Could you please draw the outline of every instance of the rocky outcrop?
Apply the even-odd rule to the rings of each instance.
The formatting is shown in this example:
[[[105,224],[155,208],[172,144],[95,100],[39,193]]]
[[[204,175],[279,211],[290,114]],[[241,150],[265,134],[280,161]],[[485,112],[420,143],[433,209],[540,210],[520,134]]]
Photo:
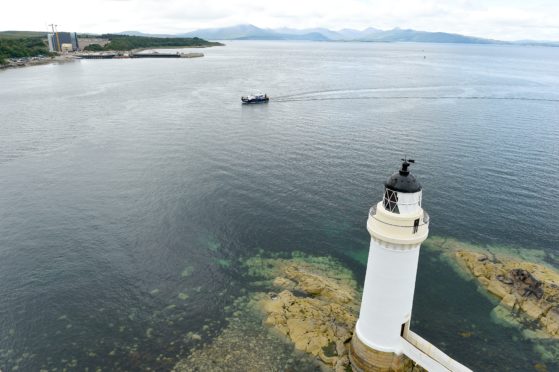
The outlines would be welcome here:
[[[261,307],[265,315],[264,323],[290,339],[298,350],[309,353],[319,358],[324,363],[338,371],[344,371],[349,363],[347,349],[358,314],[360,295],[350,273],[332,260],[324,259],[313,262],[306,262],[300,259],[290,260],[271,259],[265,261],[265,265],[275,277],[272,282],[273,290],[261,299]]]
[[[251,279],[250,283],[255,291],[235,301],[233,315],[221,333],[208,344],[203,344],[174,366],[174,372],[206,371],[213,370],[225,371],[246,370],[254,371],[269,370],[315,370],[343,372],[351,370],[348,352],[359,310],[361,295],[352,272],[330,257],[315,257],[295,253],[291,259],[253,257],[245,262],[245,268]],[[378,369],[383,372],[425,371],[404,355],[398,355],[388,369]],[[390,353],[376,353],[375,358],[385,358]]]
[[[501,299],[501,305],[507,307],[512,311],[522,312],[531,318],[539,321],[543,328],[549,335],[559,338],[559,272],[541,264],[526,262],[502,255],[498,256],[489,253],[458,250],[453,254],[489,292]]]
[[[271,281],[274,289],[260,299],[260,305],[265,317],[264,323],[289,339],[297,349],[315,356],[327,366],[338,372],[350,370],[350,362],[348,353],[358,315],[361,296],[351,272],[331,258],[297,257],[289,260],[269,259],[256,263],[265,270],[257,270],[260,274],[275,278]],[[419,371],[424,370],[403,355],[399,355],[395,368],[386,369],[386,371]]]

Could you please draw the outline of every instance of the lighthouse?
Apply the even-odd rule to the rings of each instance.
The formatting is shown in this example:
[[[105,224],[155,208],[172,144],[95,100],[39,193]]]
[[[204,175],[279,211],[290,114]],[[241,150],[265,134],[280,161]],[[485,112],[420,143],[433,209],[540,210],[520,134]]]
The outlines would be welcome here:
[[[401,168],[385,181],[383,199],[370,209],[367,222],[367,229],[371,237],[366,273],[360,312],[351,345],[350,360],[355,371],[381,370],[397,370],[404,350],[402,340],[405,332],[409,329],[420,249],[420,245],[428,236],[429,215],[422,209],[422,186],[409,169],[414,160],[403,158]]]
[[[409,370],[411,366],[418,365],[431,372],[472,372],[469,368],[460,363],[409,329],[411,316],[420,249],[420,245],[428,237],[429,217],[422,207],[422,187],[409,169],[414,160],[403,158],[401,168],[387,179],[384,185],[383,199],[370,209],[367,221],[367,229],[371,237],[365,280],[359,316],[351,342],[349,356],[353,371],[359,372],[382,371],[380,372]]]

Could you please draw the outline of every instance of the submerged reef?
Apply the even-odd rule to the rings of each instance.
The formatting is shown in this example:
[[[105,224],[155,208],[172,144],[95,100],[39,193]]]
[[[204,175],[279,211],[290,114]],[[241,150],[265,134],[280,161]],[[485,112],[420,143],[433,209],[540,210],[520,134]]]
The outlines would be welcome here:
[[[228,371],[241,370],[298,371],[334,371],[339,372],[351,370],[348,354],[348,349],[358,315],[361,293],[351,271],[331,257],[316,257],[295,253],[289,258],[267,258],[260,256],[253,257],[244,262],[244,269],[248,274],[253,291],[235,302],[228,326],[211,342],[195,350],[187,357],[175,365],[175,372],[215,370]],[[422,371],[412,361],[403,357],[402,371]]]
[[[534,249],[529,249],[506,246],[480,246],[440,237],[431,237],[424,244],[425,248],[440,252],[442,258],[446,259],[457,272],[467,280],[475,280],[478,284],[481,292],[489,297],[496,304],[490,315],[493,321],[503,326],[517,328],[521,333],[522,338],[532,342],[533,350],[541,356],[542,360],[556,364],[559,358],[559,256],[552,252]],[[538,361],[534,367],[539,370],[546,370],[545,365]]]
[[[240,369],[254,371],[351,371],[348,350],[358,316],[361,292],[351,270],[332,257],[316,257],[294,252],[289,256],[266,256],[262,253],[243,261],[239,269],[245,279],[247,291],[224,310],[227,315],[227,324],[216,337],[197,347],[175,365],[174,371],[235,371]],[[509,247],[482,247],[435,236],[425,242],[425,248],[438,252],[464,279],[477,281],[480,289],[497,305],[490,314],[494,321],[502,325],[518,327],[524,339],[533,341],[534,350],[542,356],[542,360],[556,361],[559,356],[559,273],[550,263],[556,264],[558,258],[543,251],[517,249]],[[404,355],[397,371],[421,371],[424,370]],[[470,337],[467,332],[461,336]]]
[[[432,238],[429,242],[430,246],[439,249],[458,263],[458,267],[475,278],[486,291],[499,299],[500,303],[494,311],[495,315],[510,321],[514,321],[514,315],[523,315],[538,322],[540,330],[545,332],[549,338],[559,339],[559,271],[543,261],[545,257],[540,251],[530,252],[526,250],[519,252],[489,247],[481,248],[458,242],[450,239]]]
[[[173,368],[173,372],[200,371],[229,371],[233,372],[241,370],[246,371],[316,371],[320,369],[316,362],[303,353],[294,353],[292,345],[279,337],[269,332],[262,324],[261,315],[255,300],[249,296],[243,296],[238,298],[232,306],[232,312],[228,320],[228,325],[211,342],[202,345],[194,350],[185,358],[179,361]]]
[[[266,316],[265,324],[272,327],[281,334],[289,338],[297,350],[303,351],[319,358],[322,362],[338,371],[344,371],[349,364],[347,349],[358,316],[360,295],[351,272],[329,257],[322,258],[296,257],[292,260],[272,259],[253,259],[247,264],[253,271],[257,270],[274,278],[272,284],[274,290],[261,297],[259,303]]]

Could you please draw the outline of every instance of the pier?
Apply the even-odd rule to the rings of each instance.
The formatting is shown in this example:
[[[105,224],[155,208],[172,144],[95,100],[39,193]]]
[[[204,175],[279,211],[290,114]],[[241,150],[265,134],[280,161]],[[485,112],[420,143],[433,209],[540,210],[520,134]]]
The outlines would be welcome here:
[[[82,54],[76,55],[76,58],[81,59],[111,59],[116,57],[117,55],[113,53],[109,54]]]
[[[143,53],[131,54],[130,53],[129,58],[179,58],[182,56],[178,53],[165,53],[151,52],[149,53]]]
[[[472,372],[472,370],[455,360],[433,345],[409,329],[409,323],[408,323],[401,338],[403,355],[404,354],[418,364],[429,371],[436,372]]]
[[[182,53],[178,52],[174,53],[162,53],[155,51],[151,52],[141,52],[135,53],[131,52],[127,53],[86,53],[76,54],[76,58],[83,59],[106,59],[137,58],[195,58],[204,57],[204,53]]]

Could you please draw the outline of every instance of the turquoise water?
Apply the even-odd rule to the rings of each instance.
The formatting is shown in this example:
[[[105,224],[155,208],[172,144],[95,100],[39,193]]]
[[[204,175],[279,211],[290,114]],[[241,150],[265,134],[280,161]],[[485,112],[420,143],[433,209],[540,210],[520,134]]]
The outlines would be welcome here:
[[[211,341],[226,324],[230,304],[245,290],[250,290],[239,262],[261,251],[275,253],[296,250],[317,255],[333,255],[352,268],[361,283],[365,267],[355,258],[369,246],[365,224],[368,208],[382,196],[382,181],[397,168],[403,154],[417,159],[414,172],[424,186],[424,205],[432,217],[431,233],[479,244],[522,246],[557,252],[559,131],[559,49],[553,48],[459,45],[282,42],[230,42],[226,47],[205,49],[206,58],[177,60],[93,60],[4,71],[0,75],[0,342],[0,370],[102,367],[111,370],[151,369],[166,370],[195,347]],[[490,319],[491,302],[445,264],[424,252],[421,258],[414,312],[414,329],[477,370],[528,370],[540,361],[555,369],[518,330],[499,326]],[[273,97],[269,105],[240,106],[240,96],[255,88]],[[186,336],[189,332],[201,335],[201,341]],[[473,332],[469,338],[459,332]]]

